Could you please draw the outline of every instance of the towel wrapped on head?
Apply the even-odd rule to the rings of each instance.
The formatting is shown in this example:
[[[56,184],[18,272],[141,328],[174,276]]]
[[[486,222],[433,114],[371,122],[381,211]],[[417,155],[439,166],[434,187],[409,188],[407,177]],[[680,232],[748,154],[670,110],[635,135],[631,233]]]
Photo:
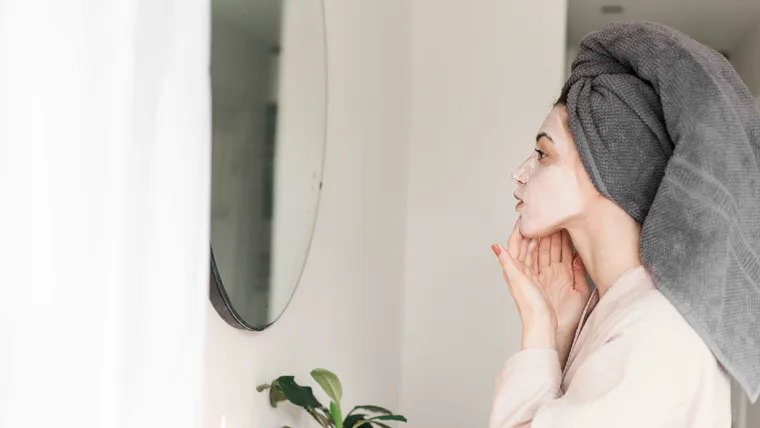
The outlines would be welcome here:
[[[760,117],[753,96],[724,55],[664,25],[646,22],[613,22],[584,37],[561,96],[567,103],[570,126],[583,162],[596,188],[642,224],[641,257],[659,288],[709,346],[719,361],[755,402],[760,392]]]

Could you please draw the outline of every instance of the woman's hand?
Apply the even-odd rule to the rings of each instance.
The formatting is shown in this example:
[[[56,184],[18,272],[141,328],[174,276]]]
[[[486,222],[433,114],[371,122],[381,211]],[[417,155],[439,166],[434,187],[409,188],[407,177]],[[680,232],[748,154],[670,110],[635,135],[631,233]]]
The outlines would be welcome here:
[[[556,337],[558,321],[545,290],[537,267],[538,257],[536,250],[537,245],[536,241],[526,238],[519,232],[519,219],[508,243],[507,250],[500,245],[491,246],[498,258],[511,294],[516,303],[523,325],[523,349],[540,347],[556,349]]]
[[[539,281],[543,284],[545,293],[557,319],[557,347],[563,367],[568,355],[581,315],[590,295],[585,266],[578,255],[573,256],[573,247],[568,231],[562,230],[540,240],[537,264]]]

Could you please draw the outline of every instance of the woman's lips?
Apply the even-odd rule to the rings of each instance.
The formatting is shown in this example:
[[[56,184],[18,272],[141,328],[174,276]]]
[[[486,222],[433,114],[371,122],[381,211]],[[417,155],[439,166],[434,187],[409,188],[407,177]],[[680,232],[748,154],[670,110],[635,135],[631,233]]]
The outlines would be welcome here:
[[[513,194],[513,195],[518,202],[515,207],[515,210],[519,212],[519,211],[522,207],[524,204],[520,195],[519,196],[516,190]]]

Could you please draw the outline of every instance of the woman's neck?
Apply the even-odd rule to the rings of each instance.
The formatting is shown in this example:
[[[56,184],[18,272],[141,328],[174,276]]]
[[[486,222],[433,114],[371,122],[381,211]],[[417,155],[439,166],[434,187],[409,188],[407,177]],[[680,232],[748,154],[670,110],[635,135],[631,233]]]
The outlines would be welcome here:
[[[589,274],[598,290],[601,298],[625,272],[642,265],[639,253],[641,226],[621,208],[613,202],[600,196],[584,212],[568,224],[567,229],[571,236],[574,245],[581,257]]]

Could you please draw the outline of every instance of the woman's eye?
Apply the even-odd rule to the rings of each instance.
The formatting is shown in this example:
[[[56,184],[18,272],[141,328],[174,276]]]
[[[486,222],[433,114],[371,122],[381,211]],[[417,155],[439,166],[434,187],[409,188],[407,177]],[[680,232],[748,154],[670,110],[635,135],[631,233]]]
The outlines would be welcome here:
[[[547,155],[542,151],[538,149],[535,149],[535,151],[537,154],[539,161]]]

